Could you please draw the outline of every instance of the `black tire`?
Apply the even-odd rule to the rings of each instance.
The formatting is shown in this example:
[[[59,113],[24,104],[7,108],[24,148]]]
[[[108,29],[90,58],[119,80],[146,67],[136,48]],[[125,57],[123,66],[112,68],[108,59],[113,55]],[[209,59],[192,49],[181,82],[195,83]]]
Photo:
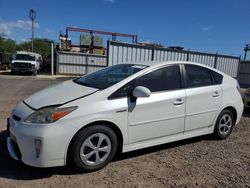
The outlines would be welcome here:
[[[11,70],[11,74],[14,75],[17,73],[13,70]]]
[[[77,167],[77,169],[83,172],[89,172],[98,170],[104,167],[110,162],[111,162],[115,155],[117,151],[118,146],[117,137],[113,130],[106,126],[100,125],[95,125],[91,126],[81,130],[74,138],[71,144],[70,148],[69,153],[68,153],[72,163]],[[107,155],[105,154],[107,158],[100,163],[101,164],[91,165],[87,164],[86,165],[87,161],[84,162],[81,158],[80,154],[84,154],[82,153],[82,148],[85,148],[84,145],[85,142],[94,135],[98,135],[96,134],[105,135],[109,140],[111,145],[111,149]],[[97,160],[97,151],[98,155],[101,159],[101,155],[99,155],[99,152],[103,152],[91,149],[91,150],[87,152],[95,152],[88,158],[94,161]],[[98,137],[93,137],[92,140],[97,138]],[[90,142],[94,143],[94,140]],[[99,143],[99,139],[97,142]],[[105,142],[107,141],[102,141]],[[90,158],[93,157],[92,159]]]
[[[33,74],[33,76],[37,76],[37,72],[38,74],[37,69]]]
[[[233,114],[230,110],[223,110],[219,115],[217,119],[214,131],[214,135],[216,139],[224,139],[228,137],[231,133],[235,124],[235,118]],[[226,116],[229,120],[231,117],[231,124],[230,128],[228,125],[226,129],[228,131],[223,131],[225,130],[225,126],[223,129],[223,125],[220,125],[226,122],[223,119],[222,121],[223,117],[226,118]]]

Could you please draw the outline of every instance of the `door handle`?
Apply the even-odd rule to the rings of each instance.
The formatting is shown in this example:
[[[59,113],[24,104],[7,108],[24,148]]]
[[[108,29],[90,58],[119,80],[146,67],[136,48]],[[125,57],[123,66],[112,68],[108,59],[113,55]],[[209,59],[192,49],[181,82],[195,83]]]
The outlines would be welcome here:
[[[212,97],[216,97],[220,96],[219,92],[218,91],[214,91],[216,92],[213,92]]]
[[[126,112],[128,110],[126,109],[120,109],[122,110],[117,110],[116,113]]]
[[[184,103],[183,99],[179,98],[175,100],[173,104],[176,106],[178,105],[182,105]]]

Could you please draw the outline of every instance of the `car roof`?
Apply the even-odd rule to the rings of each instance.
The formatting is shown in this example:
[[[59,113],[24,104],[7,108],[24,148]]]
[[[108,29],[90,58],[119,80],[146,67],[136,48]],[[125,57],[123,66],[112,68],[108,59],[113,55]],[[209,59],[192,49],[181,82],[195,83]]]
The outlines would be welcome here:
[[[17,51],[16,54],[24,54],[36,56],[42,56],[40,54],[32,52],[24,51]]]
[[[166,65],[179,64],[184,64],[195,65],[207,68],[214,71],[219,73],[223,75],[227,75],[226,74],[220,71],[219,70],[209,66],[195,62],[187,61],[137,61],[133,62],[129,62],[125,64],[136,64],[148,66],[148,68],[152,68],[156,67],[155,68]]]
[[[131,64],[144,65],[150,67],[157,67],[166,65],[175,64],[185,64],[196,65],[206,67],[212,69],[210,68],[214,69],[213,68],[205,65],[194,62],[186,61],[137,61],[133,62],[127,62],[123,64]]]

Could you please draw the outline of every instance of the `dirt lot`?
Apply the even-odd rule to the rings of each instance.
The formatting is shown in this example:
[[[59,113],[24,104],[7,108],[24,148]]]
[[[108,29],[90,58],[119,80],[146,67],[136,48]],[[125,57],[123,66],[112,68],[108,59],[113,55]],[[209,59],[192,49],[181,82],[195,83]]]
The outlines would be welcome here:
[[[100,171],[86,174],[79,174],[69,167],[64,167],[41,169],[29,167],[19,162],[15,162],[8,156],[5,145],[6,130],[6,119],[9,115],[12,108],[21,100],[31,94],[45,87],[63,81],[56,78],[50,79],[45,76],[31,77],[33,76],[16,76],[0,73],[0,187],[40,187],[44,188],[49,187],[130,187],[234,187],[246,187],[250,188],[250,109],[245,109],[244,115],[241,121],[228,139],[220,141],[214,140],[209,136],[205,136],[150,148],[124,154]]]

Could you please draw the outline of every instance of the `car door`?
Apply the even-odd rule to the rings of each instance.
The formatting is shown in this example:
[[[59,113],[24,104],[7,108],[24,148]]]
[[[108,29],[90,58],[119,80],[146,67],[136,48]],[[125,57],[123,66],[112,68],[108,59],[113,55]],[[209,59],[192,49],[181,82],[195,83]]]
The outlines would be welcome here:
[[[128,122],[129,142],[130,144],[134,143],[176,134],[183,133],[184,129],[185,103],[185,91],[182,87],[181,82],[181,78],[180,69],[179,65],[169,65],[171,66],[162,67],[152,71],[136,79],[136,86],[143,86],[147,88],[152,92],[150,97],[144,98],[138,98],[135,100],[129,100],[128,105]]]
[[[214,120],[221,103],[222,97],[222,91],[220,86],[213,83],[211,72],[209,69],[200,66],[192,65],[185,65],[185,70],[186,92],[186,109],[185,128],[185,132],[195,130],[212,126]]]

